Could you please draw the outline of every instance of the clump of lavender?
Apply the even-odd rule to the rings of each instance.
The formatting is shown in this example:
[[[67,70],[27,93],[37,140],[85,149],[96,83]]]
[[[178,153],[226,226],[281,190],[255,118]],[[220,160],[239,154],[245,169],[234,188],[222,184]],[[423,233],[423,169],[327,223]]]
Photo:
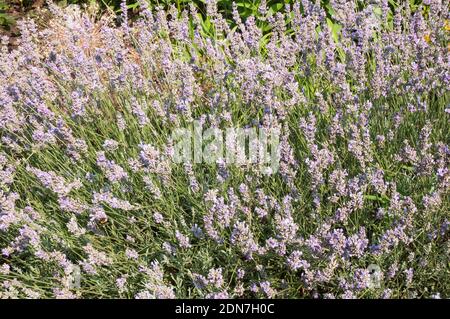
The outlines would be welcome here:
[[[444,0],[426,1],[411,8],[408,2],[393,5],[387,1],[331,1],[326,9],[317,1],[304,0],[273,13],[266,0],[259,3],[256,15],[242,19],[237,4],[232,6],[233,25],[218,12],[217,1],[206,1],[207,24],[192,3],[187,11],[149,7],[143,0],[139,17],[129,17],[124,0],[120,17],[98,19],[96,14],[76,6],[62,8],[48,1],[51,18],[42,30],[29,18],[17,23],[21,35],[16,47],[10,50],[8,37],[0,41],[0,272],[0,298],[95,298],[101,296],[127,298],[403,298],[415,297],[449,298],[449,190],[450,183],[449,118],[448,8]],[[198,151],[212,152],[205,140],[188,151],[192,158],[180,164],[172,160],[179,146],[172,133],[183,128],[197,135],[194,119],[205,129],[254,128],[279,133],[279,148],[274,152],[278,167],[257,164],[235,165],[220,157],[208,162]],[[264,158],[264,144],[247,142],[246,149],[255,148]],[[236,144],[227,136],[223,148],[234,152]]]

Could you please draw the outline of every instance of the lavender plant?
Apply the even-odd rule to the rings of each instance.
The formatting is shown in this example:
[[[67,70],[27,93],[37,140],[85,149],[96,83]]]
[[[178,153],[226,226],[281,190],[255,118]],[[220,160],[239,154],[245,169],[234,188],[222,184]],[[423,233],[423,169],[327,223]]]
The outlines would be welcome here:
[[[63,9],[49,1],[51,16],[48,28],[39,31],[32,19],[17,22],[22,34],[17,49],[8,50],[8,38],[3,37],[0,58],[0,298],[450,298],[449,115],[449,31],[448,2],[440,0],[425,1],[412,10],[408,2],[393,9],[386,0],[362,2],[331,0],[332,21],[318,2],[300,1],[275,14],[261,2],[259,13],[270,27],[263,32],[253,15],[244,20],[233,6],[234,28],[218,13],[216,0],[208,0],[206,26],[193,5],[189,10],[150,8],[142,0],[139,19],[131,21],[123,10],[120,27],[109,14],[99,18],[73,5]],[[222,160],[178,163],[172,160],[176,144],[172,132],[189,127],[198,120],[206,127],[219,130],[234,127],[276,129],[280,134],[278,171],[262,172],[257,165],[238,165]]]

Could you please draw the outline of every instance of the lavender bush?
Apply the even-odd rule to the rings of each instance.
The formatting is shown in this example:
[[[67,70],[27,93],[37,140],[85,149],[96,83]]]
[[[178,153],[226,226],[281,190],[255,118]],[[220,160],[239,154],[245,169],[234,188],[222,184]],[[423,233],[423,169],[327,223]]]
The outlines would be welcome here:
[[[216,2],[209,0],[205,21],[192,5],[188,11],[149,9],[142,1],[140,17],[132,23],[124,10],[118,27],[112,16],[97,17],[74,6],[63,9],[49,2],[51,14],[47,29],[39,30],[31,19],[18,22],[22,35],[17,49],[8,50],[8,39],[3,37],[0,58],[0,298],[450,298],[449,112],[449,34],[448,1],[430,0],[412,9],[408,3],[393,8],[384,0],[362,5],[356,1],[330,1],[332,20],[318,3],[304,0],[276,14],[266,9],[263,0],[258,14],[242,21],[235,6],[233,28],[217,11]],[[176,143],[172,134],[178,128],[189,128],[194,121],[201,121],[205,127],[223,129],[232,127],[277,129],[280,133],[279,169],[268,174],[255,165],[235,165],[220,159],[211,163],[175,163],[172,159]],[[257,25],[261,20],[271,27],[264,31]]]

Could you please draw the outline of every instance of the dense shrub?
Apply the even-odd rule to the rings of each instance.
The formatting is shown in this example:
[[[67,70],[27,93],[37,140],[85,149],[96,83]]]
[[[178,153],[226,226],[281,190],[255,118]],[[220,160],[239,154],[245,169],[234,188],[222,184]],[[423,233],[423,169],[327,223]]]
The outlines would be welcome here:
[[[387,1],[362,6],[356,2],[332,1],[333,22],[321,6],[305,0],[277,14],[260,5],[258,19],[250,15],[244,22],[233,8],[234,28],[223,18],[213,1],[206,2],[207,19],[200,19],[193,5],[188,11],[149,9],[142,3],[140,17],[131,23],[123,12],[119,28],[108,14],[98,19],[75,7],[63,9],[51,4],[52,17],[46,29],[39,32],[31,19],[17,23],[22,33],[18,49],[10,50],[4,37],[0,60],[0,296],[4,298],[31,297],[72,298],[161,298],[280,297],[299,298],[450,297],[449,247],[449,98],[448,13],[445,1],[432,0],[412,10],[409,5],[399,6],[392,14]],[[194,120],[200,120],[205,128],[256,127],[281,132],[279,169],[269,174],[256,164],[238,165],[219,159],[214,163],[174,162],[176,128],[190,128]],[[257,21],[268,23],[264,33]],[[234,149],[233,140],[225,148]]]

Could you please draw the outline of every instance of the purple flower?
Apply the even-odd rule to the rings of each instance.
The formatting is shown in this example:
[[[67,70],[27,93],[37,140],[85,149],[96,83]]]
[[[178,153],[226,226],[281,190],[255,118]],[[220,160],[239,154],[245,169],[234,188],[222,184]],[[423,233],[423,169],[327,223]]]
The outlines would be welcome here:
[[[128,259],[138,259],[139,255],[137,251],[133,249],[129,248],[128,248],[125,250],[125,254]]]
[[[301,258],[303,254],[301,251],[295,250],[297,251],[292,252],[290,256],[288,257],[287,262],[289,268],[295,271],[299,269],[308,269],[310,266],[310,264],[305,260]]]
[[[102,170],[105,174],[107,178],[110,182],[116,182],[127,179],[128,178],[128,174],[121,166],[117,165],[114,161],[110,160],[107,159],[104,152],[100,151],[101,152],[97,152],[97,164]]]
[[[179,244],[181,248],[190,248],[193,246],[190,244],[190,240],[189,237],[184,235],[180,232],[178,230],[175,232],[175,236],[178,241]]]

